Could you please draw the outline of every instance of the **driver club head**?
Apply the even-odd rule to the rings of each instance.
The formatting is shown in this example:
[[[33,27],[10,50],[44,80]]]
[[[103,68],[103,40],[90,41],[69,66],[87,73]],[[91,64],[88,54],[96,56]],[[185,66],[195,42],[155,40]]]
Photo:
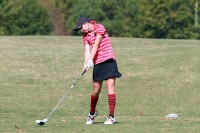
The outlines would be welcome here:
[[[45,120],[35,120],[35,121],[38,125],[43,126],[47,121],[47,119],[43,119]]]

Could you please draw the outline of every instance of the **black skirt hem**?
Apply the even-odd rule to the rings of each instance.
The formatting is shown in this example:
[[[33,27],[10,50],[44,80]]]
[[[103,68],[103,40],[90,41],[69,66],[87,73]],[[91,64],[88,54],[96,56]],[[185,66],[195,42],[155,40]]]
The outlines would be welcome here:
[[[123,75],[118,71],[118,68],[116,60],[112,59],[110,59],[106,60],[106,61],[95,65],[93,69],[93,81],[99,81],[106,80],[110,78],[119,78]]]

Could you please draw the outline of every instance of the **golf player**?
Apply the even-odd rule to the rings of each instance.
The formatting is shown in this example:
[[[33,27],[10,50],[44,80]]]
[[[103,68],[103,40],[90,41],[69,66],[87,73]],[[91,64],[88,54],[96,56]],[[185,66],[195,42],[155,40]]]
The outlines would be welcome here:
[[[110,39],[107,32],[105,28],[102,24],[97,24],[95,20],[91,20],[87,17],[80,17],[77,23],[77,25],[74,31],[78,31],[80,30],[83,34],[84,56],[84,65],[83,69],[87,72],[92,66],[94,66],[93,71],[93,87],[91,95],[91,99],[90,110],[86,123],[87,125],[92,124],[93,124],[94,120],[94,119],[98,114],[96,107],[101,90],[103,81],[105,80],[106,82],[107,89],[108,95],[109,113],[107,119],[104,123],[105,124],[113,124],[117,121],[116,120],[114,115],[116,102],[115,87],[115,82],[116,78],[120,78],[122,76],[118,70],[117,64]]]

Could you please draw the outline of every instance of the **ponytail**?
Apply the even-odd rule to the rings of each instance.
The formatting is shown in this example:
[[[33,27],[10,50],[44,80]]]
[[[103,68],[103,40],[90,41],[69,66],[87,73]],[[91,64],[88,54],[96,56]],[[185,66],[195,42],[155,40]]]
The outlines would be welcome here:
[[[90,20],[90,23],[94,25],[95,23],[96,25],[96,21],[92,20]]]

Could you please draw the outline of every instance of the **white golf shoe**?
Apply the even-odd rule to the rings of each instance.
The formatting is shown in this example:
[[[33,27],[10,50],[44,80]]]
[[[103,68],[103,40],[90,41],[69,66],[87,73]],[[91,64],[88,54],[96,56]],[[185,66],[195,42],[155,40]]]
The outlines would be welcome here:
[[[111,116],[108,116],[106,121],[103,123],[107,125],[109,124],[113,124],[116,123],[116,119]]]
[[[86,124],[89,125],[94,123],[94,118],[98,115],[98,111],[97,113],[96,109],[94,115],[90,115],[90,112],[87,118]]]

